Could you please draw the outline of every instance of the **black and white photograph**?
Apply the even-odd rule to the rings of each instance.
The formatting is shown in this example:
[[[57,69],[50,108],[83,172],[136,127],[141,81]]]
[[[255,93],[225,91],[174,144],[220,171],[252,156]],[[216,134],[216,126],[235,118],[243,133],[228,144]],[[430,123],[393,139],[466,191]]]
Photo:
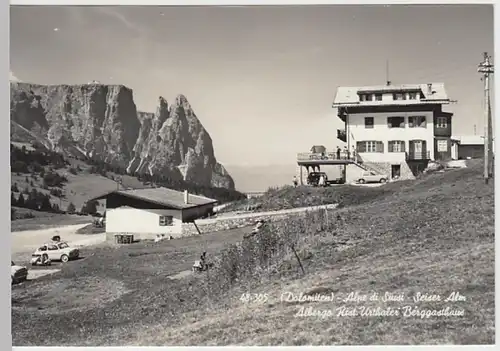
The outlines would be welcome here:
[[[495,345],[495,260],[494,219],[495,97],[494,4],[328,4],[140,5],[69,5],[9,5],[10,129],[10,161],[11,335],[13,347],[100,346],[325,346],[412,345]]]

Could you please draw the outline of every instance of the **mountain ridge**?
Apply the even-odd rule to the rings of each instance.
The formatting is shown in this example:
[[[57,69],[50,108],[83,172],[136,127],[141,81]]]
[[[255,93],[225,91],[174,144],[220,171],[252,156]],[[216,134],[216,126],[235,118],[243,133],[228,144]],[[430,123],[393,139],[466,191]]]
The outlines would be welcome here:
[[[25,139],[35,139],[49,149],[76,157],[87,157],[123,167],[131,174],[161,174],[173,179],[178,179],[204,185],[234,189],[234,181],[223,165],[218,162],[216,158],[211,137],[198,118],[185,95],[179,93],[170,106],[164,97],[159,96],[156,112],[138,111],[133,98],[133,90],[121,84],[75,84],[47,85],[10,81],[11,111],[11,140],[30,141]]]

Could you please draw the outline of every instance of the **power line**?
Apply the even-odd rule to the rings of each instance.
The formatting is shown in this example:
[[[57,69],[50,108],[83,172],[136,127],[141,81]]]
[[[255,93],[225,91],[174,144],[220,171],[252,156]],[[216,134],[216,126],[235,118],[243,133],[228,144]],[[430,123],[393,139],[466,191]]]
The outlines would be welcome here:
[[[490,86],[489,82],[490,74],[494,74],[494,66],[490,61],[491,57],[489,56],[487,52],[484,52],[484,61],[478,65],[478,72],[483,73],[484,89],[484,110],[485,120],[484,143],[484,175],[485,183],[487,184],[489,179],[492,178],[492,139],[493,139],[491,110],[490,99]]]

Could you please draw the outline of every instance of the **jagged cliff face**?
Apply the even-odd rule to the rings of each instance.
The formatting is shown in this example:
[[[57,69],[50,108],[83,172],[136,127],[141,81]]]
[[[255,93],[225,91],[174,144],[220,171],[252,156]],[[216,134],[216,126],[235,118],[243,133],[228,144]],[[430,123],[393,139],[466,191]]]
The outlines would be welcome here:
[[[11,139],[36,139],[51,149],[68,154],[76,155],[81,154],[125,167],[129,173],[161,174],[174,179],[182,179],[199,184],[223,187],[234,189],[234,182],[223,166],[216,161],[211,137],[198,119],[186,98],[180,94],[171,106],[161,96],[156,113],[138,112],[133,99],[132,89],[119,85],[106,85],[94,84],[70,86],[66,85],[47,86],[15,82],[11,82]]]

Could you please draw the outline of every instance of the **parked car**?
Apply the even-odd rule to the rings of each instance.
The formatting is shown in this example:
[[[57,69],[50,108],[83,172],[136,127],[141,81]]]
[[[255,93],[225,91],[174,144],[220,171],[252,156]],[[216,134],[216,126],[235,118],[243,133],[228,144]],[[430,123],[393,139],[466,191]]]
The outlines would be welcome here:
[[[310,172],[307,178],[307,184],[314,186],[318,186],[320,177],[323,176],[325,181],[325,185],[328,184],[328,178],[325,172]]]
[[[384,183],[386,182],[388,178],[387,176],[382,174],[378,174],[372,171],[364,171],[358,180],[358,183],[362,184],[367,183]]]
[[[33,255],[40,255],[47,254],[49,259],[52,261],[56,261],[59,260],[65,263],[73,259],[77,259],[80,255],[79,249],[71,247],[65,242],[54,242],[50,243],[45,244],[35,251]]]
[[[17,265],[12,261],[11,262],[11,283],[14,284],[19,283],[26,280],[28,275],[28,270],[26,267]]]

